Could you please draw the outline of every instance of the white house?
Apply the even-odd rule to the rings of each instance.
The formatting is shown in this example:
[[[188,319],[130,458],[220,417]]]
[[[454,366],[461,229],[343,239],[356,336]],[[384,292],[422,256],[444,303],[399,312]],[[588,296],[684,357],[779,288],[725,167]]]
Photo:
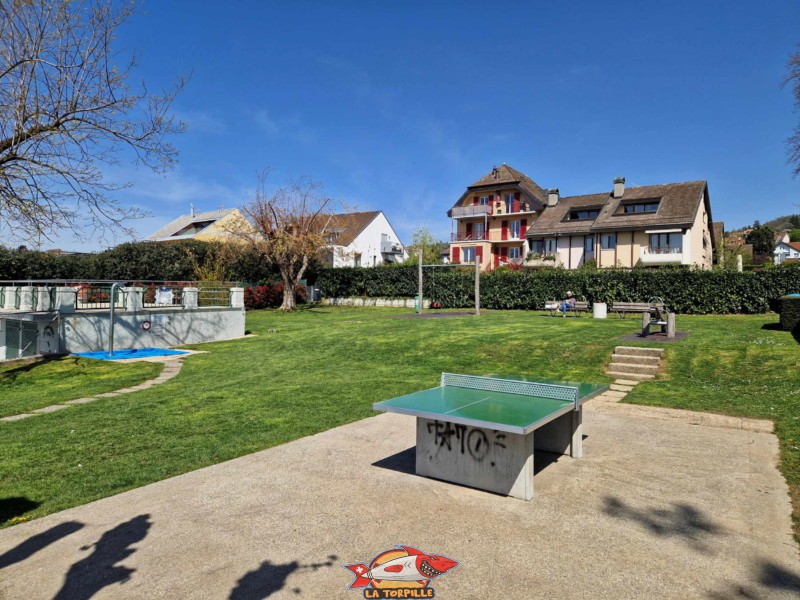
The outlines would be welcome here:
[[[328,260],[328,265],[334,267],[359,266],[375,266],[387,263],[402,263],[408,256],[397,234],[382,211],[369,211],[333,215],[329,226],[324,232],[331,251]]]
[[[781,264],[788,259],[795,260],[800,260],[800,242],[782,242],[778,243],[773,253],[774,255],[774,264]]]

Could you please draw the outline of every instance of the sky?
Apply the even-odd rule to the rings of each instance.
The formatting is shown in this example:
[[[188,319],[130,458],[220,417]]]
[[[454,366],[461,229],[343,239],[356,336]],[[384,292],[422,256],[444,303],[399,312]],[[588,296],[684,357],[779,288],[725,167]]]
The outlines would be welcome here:
[[[167,86],[180,74],[191,74],[191,81],[174,104],[175,114],[189,124],[188,132],[173,139],[180,152],[179,165],[167,175],[157,175],[124,162],[105,171],[114,182],[131,181],[132,187],[117,194],[119,202],[147,210],[151,215],[132,224],[143,238],[188,211],[240,206],[251,197],[260,171],[270,168],[268,186],[276,187],[305,176],[321,183],[324,193],[358,210],[382,210],[406,244],[416,226],[427,226],[438,238],[447,239],[452,228],[446,212],[470,184],[503,162],[525,173],[544,188],[559,187],[562,196],[611,190],[614,177],[625,176],[629,186],[707,179],[713,215],[730,229],[800,211],[800,182],[786,162],[785,140],[800,121],[790,89],[782,86],[789,54],[800,48],[800,3],[793,1],[539,1],[498,3],[441,1],[254,1],[151,0],[119,33],[118,48],[138,51],[140,66],[136,74],[152,88]],[[89,248],[65,236],[58,241],[64,249]]]

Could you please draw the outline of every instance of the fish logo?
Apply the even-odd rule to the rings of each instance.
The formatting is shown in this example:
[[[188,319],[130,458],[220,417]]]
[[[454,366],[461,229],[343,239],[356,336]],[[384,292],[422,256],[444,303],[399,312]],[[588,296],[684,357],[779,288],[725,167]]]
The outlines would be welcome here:
[[[434,598],[434,590],[429,585],[431,581],[443,575],[458,566],[459,562],[440,555],[428,554],[409,546],[399,546],[394,549],[385,551],[374,558],[368,566],[362,563],[342,565],[356,576],[348,589],[363,589],[365,598]]]

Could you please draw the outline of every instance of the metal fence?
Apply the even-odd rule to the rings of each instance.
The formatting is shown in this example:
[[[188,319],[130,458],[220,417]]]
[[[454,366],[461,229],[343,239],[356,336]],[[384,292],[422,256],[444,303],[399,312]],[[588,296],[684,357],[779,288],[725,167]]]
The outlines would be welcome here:
[[[84,284],[76,287],[75,294],[75,310],[107,309],[110,308],[111,300],[111,285]],[[114,292],[114,304],[115,308],[126,308],[126,294],[122,289],[116,288]]]

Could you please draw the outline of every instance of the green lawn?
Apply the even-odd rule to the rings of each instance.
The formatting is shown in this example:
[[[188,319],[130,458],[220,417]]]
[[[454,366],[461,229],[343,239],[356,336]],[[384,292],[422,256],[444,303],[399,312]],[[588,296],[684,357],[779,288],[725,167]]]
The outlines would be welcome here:
[[[65,357],[36,363],[17,363],[0,366],[0,417],[18,414],[60,402],[89,396],[135,385],[145,380],[156,377],[161,369],[161,365],[143,362],[123,364],[72,357]]]
[[[162,386],[14,423],[0,423],[0,522],[17,516],[35,517],[268,447],[372,415],[371,402],[436,385],[441,371],[476,373],[504,372],[607,383],[604,368],[620,336],[636,330],[640,320],[552,318],[536,313],[516,311],[489,312],[478,318],[423,320],[391,318],[408,311],[388,309],[313,308],[287,315],[272,311],[249,312],[247,325],[258,337],[200,346],[211,353],[189,356],[180,375]],[[783,448],[782,467],[795,492],[800,491],[800,376],[796,367],[800,348],[788,333],[761,327],[778,321],[776,316],[747,317],[679,317],[679,329],[689,329],[691,336],[668,349],[668,374],[663,382],[641,384],[629,398],[634,402],[669,405],[775,419]],[[31,377],[50,366],[45,364],[28,370]],[[68,399],[57,389],[51,390],[54,400]]]

